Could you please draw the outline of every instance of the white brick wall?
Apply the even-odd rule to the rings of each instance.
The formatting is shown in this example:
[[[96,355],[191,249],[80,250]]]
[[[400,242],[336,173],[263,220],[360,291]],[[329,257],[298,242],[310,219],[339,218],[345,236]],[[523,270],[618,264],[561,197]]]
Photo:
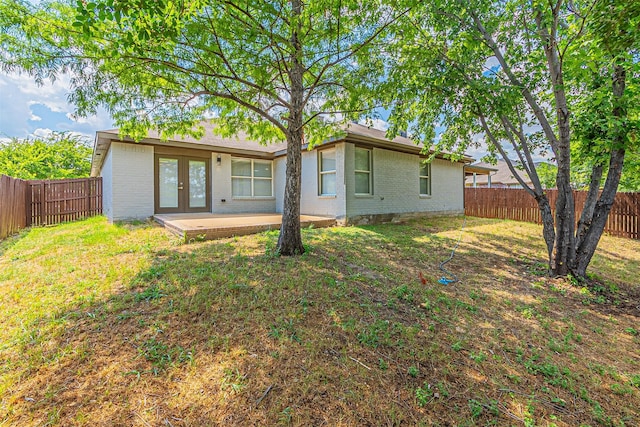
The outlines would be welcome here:
[[[284,193],[286,178],[286,156],[282,156],[274,160],[274,184],[276,200],[275,208],[275,212],[279,213],[283,213]]]
[[[277,188],[276,183],[277,177],[274,177],[274,197],[268,198],[245,199],[239,198],[234,199],[232,195],[231,172],[231,160],[232,156],[228,154],[213,152],[211,161],[212,169],[212,212],[221,214],[232,213],[245,213],[276,212],[276,198],[275,196]],[[221,166],[217,165],[217,156],[221,155]],[[276,166],[274,161],[273,170],[275,175]]]
[[[346,216],[345,185],[344,151],[345,143],[335,144],[335,148],[336,160],[336,196],[319,196],[319,187],[318,164],[319,150],[307,151],[303,151],[302,156],[302,181],[301,204],[301,213],[311,215],[330,216],[342,219]]]
[[[111,158],[111,184],[112,200],[110,221],[138,219],[146,219],[154,214],[154,154],[153,147],[144,145],[116,142],[112,142],[110,148]]]
[[[429,211],[433,212],[463,214],[464,212],[464,165],[461,163],[454,163],[448,160],[439,159],[435,159],[431,165],[432,185],[432,197],[428,205]]]
[[[354,144],[348,143],[345,150],[345,172],[347,211],[347,217],[363,215],[388,214],[397,214],[421,212],[442,213],[462,213],[464,209],[463,178],[463,165],[439,159],[434,160],[431,167],[432,183],[432,195],[427,197],[419,195],[419,156],[376,148],[372,148],[373,160],[373,196],[356,196],[355,191],[354,156],[355,148]]]
[[[376,148],[372,149],[373,159],[373,196],[355,196],[354,153],[354,143],[340,143],[335,145],[336,155],[336,197],[318,196],[318,150],[304,151],[302,155],[302,177],[301,214],[333,216],[340,219],[364,215],[389,214],[402,214],[422,212],[439,213],[464,213],[463,164],[437,159],[431,165],[432,195],[428,197],[419,196],[419,156]],[[148,218],[154,214],[154,152],[152,146],[116,142],[112,142],[102,167],[104,214],[112,221]],[[218,213],[283,212],[286,159],[281,157],[273,161],[274,197],[263,199],[236,199],[232,198],[231,173],[231,154],[221,154],[221,165],[216,164],[218,154],[214,151],[211,155],[212,199],[212,212]]]
[[[103,161],[102,167],[100,174],[103,180],[103,213],[112,223],[113,219],[113,200],[112,177],[112,150],[109,148]]]

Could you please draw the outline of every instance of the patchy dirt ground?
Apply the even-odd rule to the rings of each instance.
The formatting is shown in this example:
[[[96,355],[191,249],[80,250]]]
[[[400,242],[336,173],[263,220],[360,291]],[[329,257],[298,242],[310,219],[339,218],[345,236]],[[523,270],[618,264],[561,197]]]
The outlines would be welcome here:
[[[304,230],[307,253],[297,259],[273,256],[277,233],[180,246],[156,226],[114,227],[96,220],[29,233],[0,246],[0,318],[0,425],[90,425],[94,426],[309,425],[639,425],[640,389],[640,242],[605,236],[591,266],[592,276],[589,283],[547,277],[540,227],[529,224],[468,218],[461,234],[462,218],[439,218],[397,225]],[[460,279],[457,283],[441,286],[439,263],[448,258],[459,237],[461,242],[447,268]]]

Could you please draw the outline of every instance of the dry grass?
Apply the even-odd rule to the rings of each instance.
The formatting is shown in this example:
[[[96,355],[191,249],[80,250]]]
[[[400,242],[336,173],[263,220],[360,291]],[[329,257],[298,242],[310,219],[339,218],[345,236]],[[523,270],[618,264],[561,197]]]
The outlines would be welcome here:
[[[32,231],[0,244],[0,425],[183,426],[222,425],[639,425],[640,389],[639,323],[640,313],[640,242],[604,236],[592,265],[593,281],[589,286],[546,277],[540,227],[529,224],[469,218],[454,260],[447,265],[461,280],[447,287],[437,283],[439,262],[447,258],[459,235],[462,218],[423,219],[406,225],[304,230],[308,253],[298,258],[274,257],[275,233],[181,246],[159,228],[147,225],[111,227],[102,218]]]

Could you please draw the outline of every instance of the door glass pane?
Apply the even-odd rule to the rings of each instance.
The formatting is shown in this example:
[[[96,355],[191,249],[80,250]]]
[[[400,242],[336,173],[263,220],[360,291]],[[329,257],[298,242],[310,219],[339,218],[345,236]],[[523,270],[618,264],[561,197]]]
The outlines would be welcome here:
[[[271,162],[264,162],[254,161],[254,177],[258,177],[271,178],[272,176],[271,166]]]
[[[178,159],[164,158],[159,158],[159,208],[178,208]]]
[[[254,179],[254,196],[259,197],[272,196],[272,183],[271,179]]]
[[[189,160],[189,208],[195,208],[206,207],[206,162],[197,160]]]
[[[232,159],[232,176],[244,176],[251,177],[251,160]]]
[[[369,173],[355,172],[355,193],[360,194],[370,194],[369,179]]]
[[[232,195],[235,197],[251,197],[251,178],[232,178]]]

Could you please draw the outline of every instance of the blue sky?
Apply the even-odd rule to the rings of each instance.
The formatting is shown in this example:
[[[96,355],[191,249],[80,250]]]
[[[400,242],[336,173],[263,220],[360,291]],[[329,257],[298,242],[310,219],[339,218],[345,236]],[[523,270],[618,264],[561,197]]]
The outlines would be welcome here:
[[[53,131],[60,132],[73,132],[93,141],[96,131],[114,128],[114,122],[106,111],[101,111],[95,116],[83,118],[74,118],[73,114],[76,108],[68,102],[69,77],[64,75],[54,82],[48,82],[42,86],[36,85],[32,77],[25,74],[13,73],[9,74],[0,72],[0,141],[14,137],[23,138],[46,135]],[[484,150],[468,147],[468,154],[478,159],[484,154]],[[373,126],[380,129],[386,129],[386,123],[381,120],[375,120]],[[385,119],[389,112],[381,111],[381,114]],[[31,0],[32,3],[38,3],[38,0]]]
[[[69,89],[69,77],[64,75],[54,82],[48,82],[43,86],[37,86],[32,77],[25,74],[13,74],[0,73],[0,141],[14,137],[23,138],[38,136],[45,136],[53,131],[60,132],[66,131],[81,135],[91,144],[94,139],[96,131],[110,129],[115,127],[110,115],[104,110],[95,116],[84,118],[74,118],[73,114],[75,110],[74,106],[67,101]],[[478,160],[484,154],[484,150],[480,150],[469,147],[467,153]],[[386,129],[386,123],[379,119],[371,123],[375,128]],[[382,111],[383,116],[389,113]]]
[[[96,130],[113,129],[113,122],[107,111],[102,111],[96,116],[74,119],[73,114],[75,109],[67,100],[69,88],[69,76],[64,76],[52,83],[48,82],[43,86],[36,85],[32,77],[25,74],[10,73],[12,74],[0,73],[0,139],[15,137],[22,138],[45,135],[53,131],[61,132],[66,131],[77,133],[93,141]]]
[[[85,118],[74,118],[75,107],[67,101],[69,89],[69,77],[64,75],[54,82],[48,82],[42,86],[38,86],[30,75],[13,73],[12,74],[0,73],[0,140],[14,137],[23,138],[45,135],[53,131],[60,132],[67,131],[77,133],[93,141],[96,131],[114,128],[114,123],[107,111],[101,111],[98,115]],[[375,128],[386,129],[387,125],[384,121],[378,119],[371,123]],[[389,113],[382,111],[383,116]]]
[[[53,131],[60,132],[72,132],[86,138],[89,143],[93,142],[96,131],[110,129],[115,127],[110,115],[105,111],[100,111],[97,115],[85,118],[74,118],[75,107],[67,101],[69,89],[69,77],[63,75],[54,82],[48,82],[42,86],[38,86],[28,74],[7,73],[0,73],[0,140],[6,140],[13,137],[22,138],[47,135]],[[475,149],[469,146],[467,153],[478,160],[484,153],[483,149]],[[381,120],[375,120],[374,127],[382,129],[386,129],[386,123]]]

